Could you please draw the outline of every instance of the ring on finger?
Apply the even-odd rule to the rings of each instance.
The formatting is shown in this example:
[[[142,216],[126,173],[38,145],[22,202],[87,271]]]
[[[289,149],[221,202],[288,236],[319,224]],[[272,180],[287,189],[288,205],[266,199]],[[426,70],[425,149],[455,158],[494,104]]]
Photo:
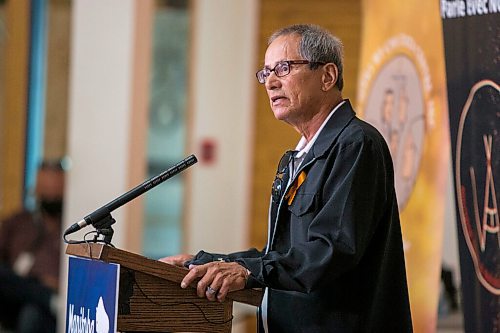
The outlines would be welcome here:
[[[217,292],[218,291],[214,289],[209,286],[208,286],[206,290],[209,294],[216,294]]]

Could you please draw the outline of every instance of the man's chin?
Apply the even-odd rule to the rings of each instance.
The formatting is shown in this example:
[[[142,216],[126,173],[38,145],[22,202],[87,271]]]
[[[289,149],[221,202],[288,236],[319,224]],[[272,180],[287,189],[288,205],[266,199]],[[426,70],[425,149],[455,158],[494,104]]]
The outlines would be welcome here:
[[[282,108],[274,108],[276,109],[272,109],[274,115],[277,120],[284,121],[288,118],[288,114],[287,110],[286,110]]]

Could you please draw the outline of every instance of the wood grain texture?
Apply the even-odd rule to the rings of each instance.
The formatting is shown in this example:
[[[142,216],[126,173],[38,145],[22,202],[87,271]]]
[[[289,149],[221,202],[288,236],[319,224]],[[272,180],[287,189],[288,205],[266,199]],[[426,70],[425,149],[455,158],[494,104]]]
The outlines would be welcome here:
[[[108,262],[120,264],[122,274],[128,274],[126,279],[120,279],[120,308],[126,302],[128,310],[122,311],[118,318],[118,330],[123,331],[177,331],[208,332],[230,332],[232,321],[232,305],[233,301],[254,305],[259,305],[262,298],[262,291],[253,289],[231,292],[223,303],[212,302],[204,298],[199,298],[196,294],[196,282],[186,289],[180,288],[180,283],[188,271],[184,268],[171,265],[102,244],[92,243],[85,244],[69,244],[66,249],[66,254]],[[133,290],[130,297],[125,297],[126,291],[130,286]]]
[[[204,298],[199,298],[193,288],[181,289],[177,283],[139,272],[134,272],[133,295],[130,299],[130,314],[118,314],[118,331],[169,331],[218,332],[230,332],[232,321],[232,300],[228,299],[224,303],[211,302]]]

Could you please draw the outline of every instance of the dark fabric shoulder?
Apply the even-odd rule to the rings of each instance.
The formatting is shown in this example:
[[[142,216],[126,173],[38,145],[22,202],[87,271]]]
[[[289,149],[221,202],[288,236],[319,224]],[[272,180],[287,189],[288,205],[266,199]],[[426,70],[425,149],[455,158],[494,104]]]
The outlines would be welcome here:
[[[28,211],[24,210],[22,210],[8,217],[2,221],[0,223],[0,229],[7,228],[15,227],[18,225],[33,221],[32,213]]]
[[[340,140],[348,142],[350,141],[354,142],[365,141],[374,141],[379,142],[381,141],[385,143],[385,140],[381,133],[372,125],[369,123],[356,117],[355,116],[338,138]]]
[[[355,144],[367,147],[380,156],[387,162],[384,163],[392,165],[392,160],[387,142],[381,133],[372,125],[356,117],[354,117],[345,129],[340,134],[335,144],[341,150],[348,146]]]

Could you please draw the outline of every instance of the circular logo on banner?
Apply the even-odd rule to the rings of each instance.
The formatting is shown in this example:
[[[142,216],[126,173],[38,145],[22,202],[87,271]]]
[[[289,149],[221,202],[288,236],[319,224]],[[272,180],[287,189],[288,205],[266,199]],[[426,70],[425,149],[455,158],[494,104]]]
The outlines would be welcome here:
[[[396,193],[397,193],[399,209],[403,210],[408,202],[415,184],[420,166],[427,124],[430,120],[428,114],[434,110],[430,98],[426,98],[432,88],[427,64],[423,52],[411,37],[406,35],[399,35],[390,39],[373,55],[372,63],[363,74],[361,80],[361,99],[364,106],[364,118],[379,130],[388,143],[394,163]],[[368,82],[371,82],[368,90]],[[429,105],[425,103],[429,99]],[[373,68],[378,68],[377,72]]]
[[[467,246],[473,261],[475,271],[479,281],[491,294],[500,295],[500,237],[499,204],[500,195],[497,191],[500,187],[499,171],[500,167],[500,136],[498,124],[500,124],[500,92],[499,85],[489,80],[484,80],[475,84],[471,90],[460,117],[456,145],[455,176],[458,206],[462,228]]]

